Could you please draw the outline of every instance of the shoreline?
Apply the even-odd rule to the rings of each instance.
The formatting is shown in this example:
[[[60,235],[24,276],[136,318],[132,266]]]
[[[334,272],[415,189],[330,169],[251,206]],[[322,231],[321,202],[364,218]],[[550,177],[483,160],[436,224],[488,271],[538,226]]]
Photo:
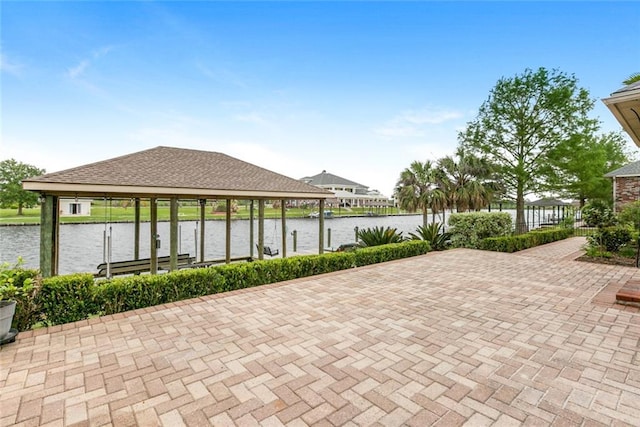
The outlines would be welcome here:
[[[369,218],[384,217],[407,216],[423,215],[420,213],[400,213],[398,214],[382,214],[370,216],[368,215],[345,215],[335,216],[332,218],[325,218],[325,221],[329,221],[342,218]],[[67,225],[79,225],[104,224],[104,221],[74,221],[72,222],[60,222],[60,226]],[[39,226],[41,222],[27,222],[23,223],[0,223],[0,227],[17,226]],[[125,223],[133,223],[136,221],[130,220],[118,220],[116,221],[109,221],[108,224]],[[294,217],[287,217],[287,219],[306,219],[312,221],[319,219],[317,218],[313,218],[296,216]],[[225,221],[224,216],[219,218],[208,218],[204,221]],[[184,222],[189,221],[191,222],[200,221],[199,219],[181,219],[177,222]],[[266,217],[265,220],[280,220],[282,217]],[[232,218],[232,221],[239,220],[249,221],[249,218]],[[168,219],[158,219],[158,223],[171,221]],[[141,220],[140,223],[149,223],[149,220]]]

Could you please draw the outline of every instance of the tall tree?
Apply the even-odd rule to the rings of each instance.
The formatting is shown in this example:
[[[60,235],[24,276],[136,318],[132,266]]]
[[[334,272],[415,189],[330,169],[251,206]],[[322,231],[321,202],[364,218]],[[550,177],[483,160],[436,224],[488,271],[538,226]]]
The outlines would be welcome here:
[[[577,134],[559,144],[548,152],[548,164],[541,172],[548,177],[547,188],[561,197],[580,200],[580,207],[584,206],[586,200],[600,199],[612,202],[612,185],[610,179],[603,177],[606,173],[616,169],[631,161],[631,156],[625,139],[620,132],[611,132],[603,135]]]
[[[542,180],[539,172],[545,163],[548,152],[562,142],[576,134],[592,132],[597,126],[597,121],[589,118],[587,113],[595,106],[586,89],[578,87],[577,78],[559,71],[540,68],[535,71],[528,69],[522,74],[511,78],[501,78],[491,91],[487,100],[481,105],[477,118],[468,124],[467,128],[458,135],[462,145],[486,157],[499,168],[499,173],[508,195],[516,200],[516,230],[521,233],[527,229],[524,214],[524,199],[525,195],[538,190]]]
[[[428,221],[428,211],[432,196],[432,192],[436,188],[435,181],[435,173],[436,171],[432,162],[428,160],[423,163],[419,161],[415,161],[411,163],[410,167],[402,171],[399,179],[396,185],[395,196],[401,208],[411,212],[422,211],[423,221],[423,225],[426,226]]]
[[[23,215],[23,207],[27,207],[36,205],[38,201],[38,194],[28,191],[22,189],[22,180],[28,178],[44,174],[45,171],[34,166],[22,163],[12,159],[0,161],[0,206],[5,207],[9,207],[13,205],[17,205],[18,215]]]

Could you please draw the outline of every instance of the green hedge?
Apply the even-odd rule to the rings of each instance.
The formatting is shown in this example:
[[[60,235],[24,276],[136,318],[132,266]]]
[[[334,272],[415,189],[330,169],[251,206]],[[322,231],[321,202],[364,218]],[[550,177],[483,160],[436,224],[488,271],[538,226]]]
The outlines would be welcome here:
[[[574,235],[574,230],[570,228],[552,228],[554,229],[536,230],[523,234],[499,237],[486,238],[480,241],[478,247],[479,249],[486,250],[511,253],[552,242],[565,239]]]
[[[352,252],[341,252],[230,264],[206,268],[188,269],[157,275],[145,275],[121,277],[96,282],[91,274],[78,274],[52,277],[43,280],[35,302],[41,311],[41,320],[49,326],[86,319],[92,316],[117,313],[196,297],[283,281],[425,254],[430,250],[429,242],[417,240],[374,247],[361,248]]]
[[[96,290],[93,275],[88,273],[81,273],[47,278],[42,281],[41,289],[36,298],[36,303],[41,309],[42,318],[48,324],[53,325],[71,322],[84,319],[100,311],[100,307],[96,300]]]
[[[456,213],[450,215],[448,223],[450,227],[451,241],[452,246],[456,247],[477,248],[480,241],[486,238],[503,236],[511,234],[512,228],[512,219],[510,214],[502,212],[470,212],[468,213]]]

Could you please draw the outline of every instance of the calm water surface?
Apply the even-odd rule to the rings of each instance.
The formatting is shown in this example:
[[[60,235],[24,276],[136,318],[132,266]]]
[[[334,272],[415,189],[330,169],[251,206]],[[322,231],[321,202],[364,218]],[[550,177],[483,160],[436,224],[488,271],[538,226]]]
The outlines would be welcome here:
[[[60,258],[59,263],[60,275],[76,272],[96,272],[97,265],[103,262],[104,256],[103,244],[105,232],[112,235],[112,260],[117,261],[133,259],[134,241],[134,223],[117,223],[109,225],[99,224],[60,224]],[[331,229],[331,246],[336,247],[341,244],[355,241],[354,227],[364,228],[379,226],[396,228],[406,235],[410,232],[414,232],[422,222],[421,215],[336,218],[325,220],[325,246],[329,246],[327,229]],[[0,230],[0,262],[14,263],[20,255],[25,261],[25,267],[39,268],[39,226],[2,226]],[[293,250],[292,230],[297,230],[297,253],[318,253],[318,219],[287,219],[287,254],[291,254]],[[225,258],[225,221],[213,220],[205,223],[205,260]],[[231,226],[231,256],[248,256],[250,249],[249,235],[250,225],[249,220],[233,220]],[[180,222],[180,237],[179,252],[196,256],[196,231],[199,239],[198,223],[194,221]],[[265,224],[265,245],[281,249],[281,219],[266,219]],[[158,256],[169,255],[169,222],[159,222],[158,227],[161,243]],[[141,232],[140,257],[149,257],[149,245],[150,223],[141,223]],[[254,249],[257,242],[257,219],[254,223]]]
[[[60,252],[59,269],[60,274],[79,272],[96,272],[98,264],[104,262],[104,235],[112,235],[112,262],[134,259],[134,223],[116,223],[107,225],[103,224],[60,224]],[[337,247],[341,244],[355,241],[355,226],[361,229],[379,226],[396,228],[406,236],[422,224],[422,215],[332,218],[325,220],[325,247]],[[25,260],[25,268],[39,268],[39,252],[40,226],[0,226],[0,263],[6,262],[15,263],[19,255]],[[318,253],[318,219],[299,218],[287,220],[287,255],[293,255],[293,231],[297,230],[297,253]],[[221,259],[225,258],[225,220],[210,220],[205,223],[205,260]],[[257,244],[258,222],[254,220],[254,243],[249,242],[250,220],[233,220],[231,226],[231,257],[249,256],[251,246]],[[195,258],[199,247],[199,224],[195,221],[181,221],[179,227],[179,253],[188,253]],[[281,250],[281,219],[265,219],[265,245]],[[169,222],[159,222],[158,227],[161,243],[158,256],[169,256]],[[149,257],[150,223],[141,223],[140,258]],[[509,213],[515,218],[515,210],[503,210]],[[331,242],[328,241],[328,229],[331,229]],[[442,220],[436,215],[436,221]]]

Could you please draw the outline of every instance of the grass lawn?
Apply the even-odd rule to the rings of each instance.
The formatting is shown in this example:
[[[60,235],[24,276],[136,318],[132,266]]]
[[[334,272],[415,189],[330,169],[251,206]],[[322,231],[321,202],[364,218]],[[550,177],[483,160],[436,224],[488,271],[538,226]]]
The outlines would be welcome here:
[[[105,207],[102,202],[93,202],[91,210],[91,216],[60,216],[60,223],[99,223],[107,221],[112,222],[134,222],[134,206],[124,207],[114,205]],[[40,224],[40,207],[23,209],[23,216],[17,216],[17,209],[0,209],[0,224]],[[179,217],[180,221],[189,220],[200,220],[199,205],[184,203],[179,208]],[[333,207],[334,216],[344,216],[365,215],[372,209],[366,208],[338,209]],[[287,218],[299,218],[306,217],[313,211],[309,209],[291,208],[287,210]],[[250,215],[249,206],[240,205],[237,212],[232,213],[232,219],[248,219]],[[158,206],[158,221],[169,221],[169,204]],[[209,204],[206,209],[205,219],[225,219],[225,212],[214,212]],[[281,209],[265,207],[265,218],[280,218]],[[149,221],[150,217],[149,207],[143,203],[141,210],[141,221]],[[257,202],[254,206],[254,215],[257,219]],[[387,213],[392,213],[390,208]]]

